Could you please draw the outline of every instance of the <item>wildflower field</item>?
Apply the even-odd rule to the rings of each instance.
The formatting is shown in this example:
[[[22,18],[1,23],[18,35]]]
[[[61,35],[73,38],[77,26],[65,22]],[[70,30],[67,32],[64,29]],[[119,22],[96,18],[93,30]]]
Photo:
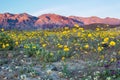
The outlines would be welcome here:
[[[120,30],[116,28],[108,29],[101,28],[97,28],[94,30],[86,30],[83,28],[77,25],[76,24],[73,28],[65,27],[60,29],[42,30],[24,31],[10,30],[12,31],[1,29],[0,30],[0,68],[1,72],[0,73],[0,79],[5,80],[120,80]]]

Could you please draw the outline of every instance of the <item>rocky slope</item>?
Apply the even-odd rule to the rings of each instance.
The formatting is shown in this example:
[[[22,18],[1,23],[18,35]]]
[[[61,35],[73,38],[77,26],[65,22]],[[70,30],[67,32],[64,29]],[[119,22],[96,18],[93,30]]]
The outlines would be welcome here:
[[[75,25],[74,24],[84,25],[82,24],[84,23],[75,19],[72,19],[67,17],[54,14],[44,14],[38,17],[39,19],[35,22],[35,26],[37,26],[41,28],[52,28],[63,27],[67,26],[71,27]]]
[[[109,18],[109,17],[102,19],[104,18],[94,17],[96,16],[92,17],[87,17],[89,18],[81,17],[73,16],[67,17],[55,14],[44,14],[38,17],[33,16],[26,13],[19,14],[3,13],[5,14],[0,14],[0,28],[11,29],[25,30],[34,29],[39,29],[54,28],[59,28],[67,26],[71,27],[75,24],[79,24],[81,26],[92,24],[97,24],[95,23],[114,25],[119,25],[120,23],[120,19],[113,18]]]
[[[54,14],[45,14],[38,17],[35,17],[25,13],[21,14],[17,14],[3,13],[5,14],[0,14],[0,28],[11,29],[27,30],[30,29],[37,29],[41,28],[43,29],[47,28],[62,27],[67,26],[71,27],[75,24],[83,25],[83,22],[73,19],[67,17]]]
[[[34,28],[34,24],[35,22],[38,18],[25,13],[19,14],[14,14],[6,13],[4,14],[0,14],[0,27],[2,27],[6,29],[33,29]]]

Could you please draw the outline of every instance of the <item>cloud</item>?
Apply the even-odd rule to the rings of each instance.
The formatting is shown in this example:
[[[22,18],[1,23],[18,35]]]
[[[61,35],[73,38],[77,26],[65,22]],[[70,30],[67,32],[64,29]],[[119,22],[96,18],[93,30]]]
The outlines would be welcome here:
[[[65,6],[60,6],[62,7],[57,7],[44,9],[43,9],[35,12],[31,15],[38,16],[42,14],[50,13],[54,13],[63,15],[67,14],[64,12],[68,12],[66,10],[70,9],[69,8]]]

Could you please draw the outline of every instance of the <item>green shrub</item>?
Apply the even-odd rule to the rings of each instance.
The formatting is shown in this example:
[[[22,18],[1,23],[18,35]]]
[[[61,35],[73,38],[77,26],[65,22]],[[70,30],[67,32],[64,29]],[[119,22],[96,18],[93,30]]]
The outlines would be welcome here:
[[[9,37],[6,33],[3,32],[0,32],[0,50],[12,50],[14,47],[15,46],[14,41],[11,37],[10,39],[10,35]]]
[[[38,51],[39,47],[39,45],[32,43],[26,43],[25,45],[24,43],[24,48],[25,54],[29,56],[29,57],[36,56],[36,52]]]

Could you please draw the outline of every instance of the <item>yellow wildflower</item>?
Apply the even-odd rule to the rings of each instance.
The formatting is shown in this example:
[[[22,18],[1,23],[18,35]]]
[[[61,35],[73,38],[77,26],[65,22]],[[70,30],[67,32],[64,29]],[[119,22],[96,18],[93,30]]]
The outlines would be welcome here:
[[[6,46],[7,47],[10,45],[7,43]]]
[[[68,30],[69,28],[70,27],[65,27],[65,30]]]
[[[99,57],[103,60],[105,58],[104,55],[102,55]]]
[[[65,46],[64,51],[68,52],[66,51],[69,51],[69,49],[70,48],[66,47]]]
[[[89,48],[89,45],[87,44],[83,47],[87,49]]]
[[[111,58],[110,60],[111,62],[115,62],[116,60],[116,58]]]
[[[33,49],[37,49],[36,48],[35,44],[34,46],[32,46]]]
[[[26,49],[31,47],[27,46],[29,45],[24,45],[24,49],[25,47]]]
[[[1,31],[3,32],[4,30],[2,27]]]
[[[108,43],[109,39],[110,38],[104,38],[104,42],[107,43]]]
[[[43,44],[42,47],[46,47],[46,44]]]
[[[18,42],[16,40],[15,45],[18,45]]]
[[[64,45],[58,44],[58,48],[62,48],[63,46]]]
[[[64,45],[64,48],[67,48],[67,45]]]
[[[81,34],[79,31],[77,34],[78,38]]]
[[[65,57],[62,57],[62,61],[66,60],[65,59]]]
[[[2,48],[4,49],[6,47],[3,43]]]
[[[62,45],[57,46],[60,48],[61,48],[64,46]]]
[[[83,32],[84,30],[85,29],[80,27],[79,30]]]
[[[115,46],[117,44],[113,41],[112,40],[109,44],[109,46]]]
[[[80,26],[77,24],[73,25],[77,28]]]
[[[96,31],[99,31],[100,29],[101,28],[96,28]]]
[[[92,37],[92,33],[91,35],[89,32],[88,37]]]
[[[97,51],[98,49],[98,53],[99,52],[103,50],[103,47],[98,47]]]

